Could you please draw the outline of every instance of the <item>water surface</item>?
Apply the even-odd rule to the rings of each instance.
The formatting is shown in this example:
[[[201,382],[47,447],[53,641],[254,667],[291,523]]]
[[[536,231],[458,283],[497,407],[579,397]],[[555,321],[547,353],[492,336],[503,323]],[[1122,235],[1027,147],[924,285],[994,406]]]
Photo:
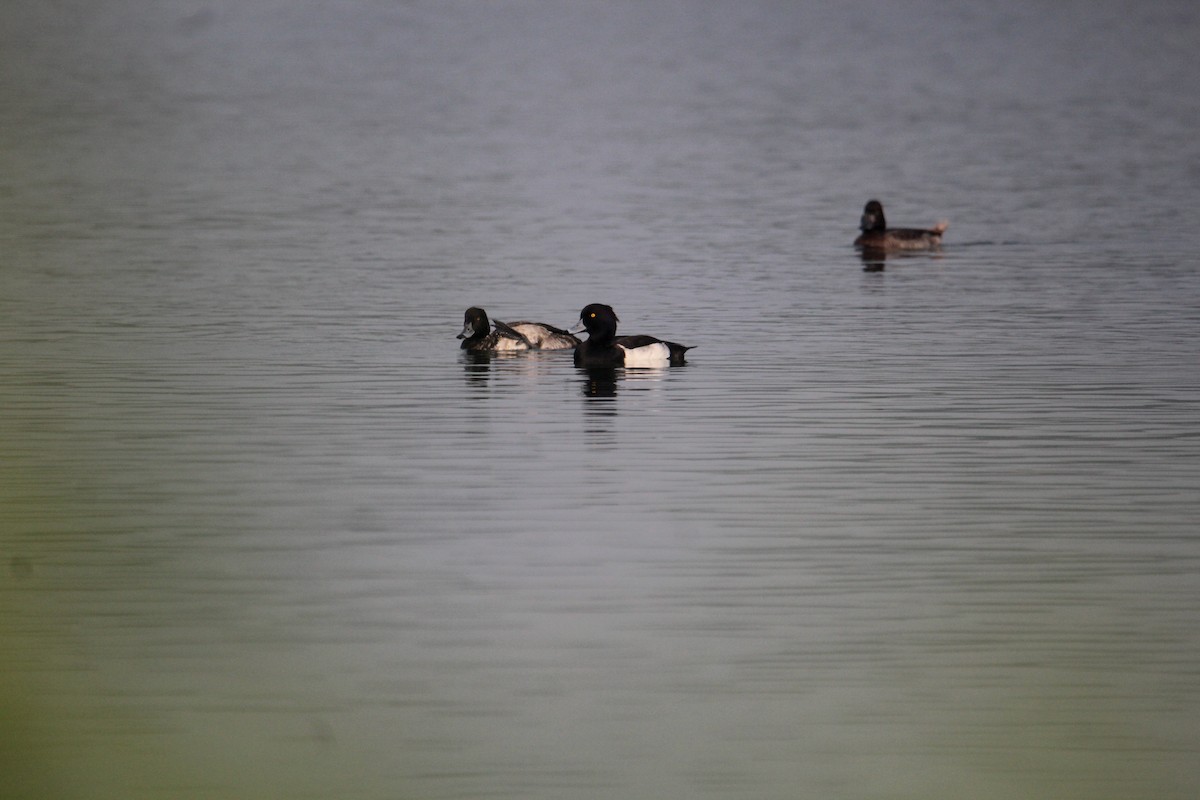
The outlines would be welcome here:
[[[15,797],[666,798],[1192,798],[1200,784],[1200,542],[1200,378],[1195,345],[1200,295],[1189,209],[1200,172],[1193,48],[1200,18],[1190,3],[1027,5],[688,3],[653,5],[370,3],[346,9],[278,2],[112,3],[22,7],[0,35],[5,173],[0,185],[1,555],[0,754]],[[695,345],[685,368],[592,373],[575,369],[568,352],[468,359],[454,340],[465,307],[568,326],[590,301],[614,305],[623,329]],[[866,263],[850,247],[863,202],[879,196],[895,225],[952,221],[942,253]]]

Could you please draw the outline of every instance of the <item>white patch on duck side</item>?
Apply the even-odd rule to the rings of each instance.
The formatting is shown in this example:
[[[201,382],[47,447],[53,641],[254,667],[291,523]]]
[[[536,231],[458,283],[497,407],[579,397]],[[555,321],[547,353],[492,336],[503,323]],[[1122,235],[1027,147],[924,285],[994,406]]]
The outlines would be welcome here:
[[[494,347],[494,351],[524,351],[529,349],[525,342],[501,336],[497,340]]]
[[[657,342],[652,344],[634,348],[629,348],[619,345],[624,352],[624,367],[658,367],[669,363],[670,351],[667,345],[661,342]]]
[[[518,323],[511,326],[523,335],[537,348],[550,350],[571,348],[575,346],[576,341],[570,337],[559,334],[541,325],[532,323]]]

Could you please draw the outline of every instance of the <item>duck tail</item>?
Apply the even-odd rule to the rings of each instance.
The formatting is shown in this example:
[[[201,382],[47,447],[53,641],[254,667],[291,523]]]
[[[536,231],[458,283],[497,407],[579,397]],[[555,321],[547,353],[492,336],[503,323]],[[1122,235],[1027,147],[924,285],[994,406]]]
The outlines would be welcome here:
[[[931,229],[934,233],[938,234],[942,234],[948,229],[949,225],[949,220],[941,220],[934,225]]]

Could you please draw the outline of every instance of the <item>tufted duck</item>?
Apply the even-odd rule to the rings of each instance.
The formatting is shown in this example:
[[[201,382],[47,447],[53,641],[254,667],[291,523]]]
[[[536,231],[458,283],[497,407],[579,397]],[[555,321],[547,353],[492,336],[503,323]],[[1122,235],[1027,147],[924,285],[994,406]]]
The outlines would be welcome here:
[[[587,330],[589,337],[575,348],[574,362],[577,366],[592,367],[651,367],[684,364],[684,355],[691,347],[665,341],[646,335],[616,336],[618,317],[610,306],[602,304],[590,304],[581,311],[579,323],[571,329],[572,333]]]

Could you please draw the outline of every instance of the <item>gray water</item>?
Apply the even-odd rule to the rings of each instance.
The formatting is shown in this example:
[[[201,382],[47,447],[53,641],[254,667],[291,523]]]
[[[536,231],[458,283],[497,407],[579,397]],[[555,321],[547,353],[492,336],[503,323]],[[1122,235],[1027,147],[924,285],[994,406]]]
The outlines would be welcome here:
[[[1200,12],[1193,2],[866,3],[184,2],[19,3],[0,28],[0,427],[0,779],[3,798],[1193,798],[1200,789],[1200,385],[1196,194],[1200,181],[1200,97],[1194,69]],[[592,374],[574,369],[568,352],[468,360],[455,339],[465,308],[567,326],[590,301],[613,304],[627,333],[648,333],[695,346],[686,367]],[[865,263],[851,247],[863,202],[879,196],[895,226],[951,221],[942,253]]]

